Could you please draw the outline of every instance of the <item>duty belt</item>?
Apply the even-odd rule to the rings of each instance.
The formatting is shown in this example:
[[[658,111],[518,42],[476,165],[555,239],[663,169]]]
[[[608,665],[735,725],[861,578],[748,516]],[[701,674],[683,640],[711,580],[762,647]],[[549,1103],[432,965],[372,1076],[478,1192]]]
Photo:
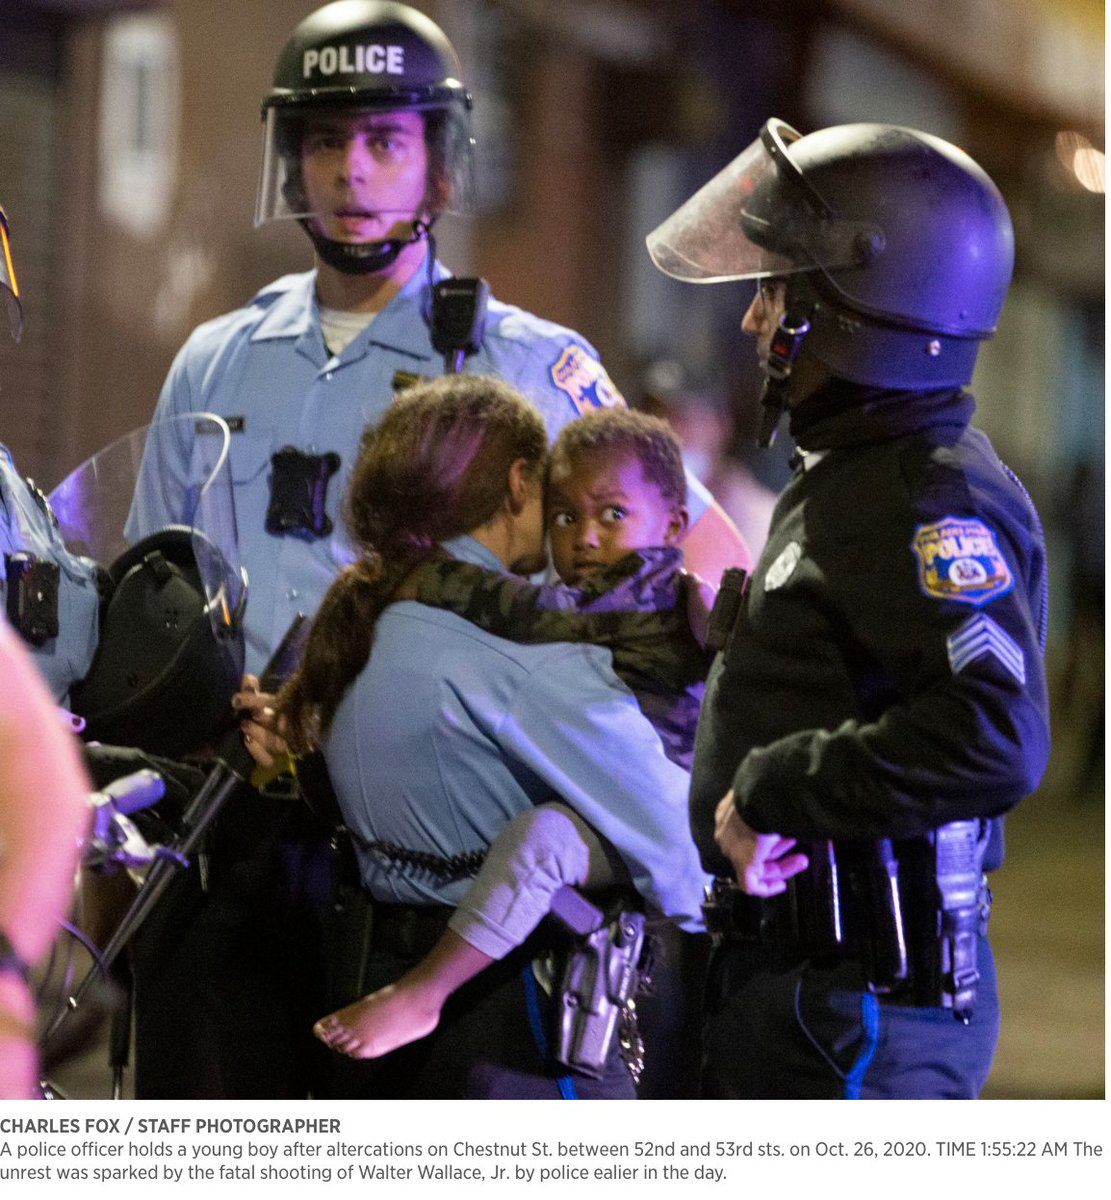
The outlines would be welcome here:
[[[790,881],[785,894],[764,900],[743,894],[732,880],[717,878],[708,890],[704,910],[708,930],[720,941],[749,943],[776,969],[787,969],[805,960],[831,963],[847,959],[858,960],[866,988],[896,1004],[949,1008],[964,1023],[970,1018],[976,994],[978,938],[986,931],[992,897],[981,868],[988,835],[981,821],[951,822],[926,837],[893,843],[889,840],[822,841],[807,846],[810,868]]]

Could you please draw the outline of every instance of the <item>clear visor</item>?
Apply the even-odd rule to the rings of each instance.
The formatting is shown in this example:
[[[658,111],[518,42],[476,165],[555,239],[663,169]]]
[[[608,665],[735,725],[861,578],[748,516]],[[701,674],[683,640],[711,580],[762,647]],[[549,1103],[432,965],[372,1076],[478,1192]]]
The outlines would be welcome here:
[[[18,342],[22,334],[23,322],[22,306],[19,296],[19,290],[11,254],[7,221],[0,209],[0,297],[8,314],[8,319],[12,337]]]
[[[302,156],[308,123],[330,115],[342,120],[368,116],[380,118],[388,115],[388,110],[356,107],[345,109],[274,105],[265,110],[263,151],[254,222],[256,227],[276,220],[334,216],[335,206],[350,202],[351,206],[394,222],[439,216],[446,213],[467,214],[474,209],[474,147],[469,112],[460,104],[423,110],[427,167],[423,196],[414,200],[400,193],[390,179],[391,172],[369,173],[347,198],[333,190],[325,197],[316,198],[316,204],[333,206],[328,209],[315,208],[303,185]],[[367,240],[379,240],[387,235],[381,232]]]
[[[646,237],[653,263],[665,273],[683,281],[706,283],[757,278],[811,270],[829,270],[858,264],[867,248],[873,245],[876,231],[867,224],[839,219],[811,192],[782,149],[778,153],[787,161],[782,167],[760,137]]]
[[[246,579],[240,565],[234,499],[228,457],[230,434],[224,419],[210,413],[188,413],[133,431],[97,453],[68,475],[49,495],[62,538],[70,550],[110,566],[134,543],[169,526],[188,526],[207,604],[208,617],[218,638],[234,631],[246,602]]]

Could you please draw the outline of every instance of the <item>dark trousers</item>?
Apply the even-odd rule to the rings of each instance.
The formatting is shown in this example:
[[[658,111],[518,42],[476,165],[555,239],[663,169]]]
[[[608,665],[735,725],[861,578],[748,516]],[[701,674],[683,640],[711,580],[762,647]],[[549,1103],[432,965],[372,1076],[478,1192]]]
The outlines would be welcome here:
[[[989,944],[981,938],[978,961],[981,977],[972,1021],[965,1027],[947,1009],[901,1006],[871,995],[863,985],[859,964],[850,959],[830,967],[806,963],[781,971],[771,971],[758,950],[745,944],[727,944],[714,949],[708,980],[702,1093],[710,1099],[970,1099],[979,1096],[989,1073],[999,1033],[999,1011],[994,962]]]
[[[645,1067],[636,1091],[639,1099],[696,1099],[700,1096],[703,996],[710,944],[708,935],[683,932],[669,922],[659,919],[650,926],[653,948],[650,984],[646,994],[638,995],[636,1001],[640,1032],[645,1044]]]
[[[214,831],[207,892],[202,890],[196,866],[175,880],[134,940],[132,958],[135,989],[136,1096],[145,1099],[299,1099],[313,1094],[329,1052],[311,1035],[312,1023],[326,1012],[321,924],[332,894],[332,857],[323,827],[296,801],[266,799],[245,788],[230,799]]]
[[[635,1094],[627,1068],[620,1058],[615,1039],[602,1080],[564,1073],[541,1049],[548,1030],[549,998],[532,975],[531,960],[541,947],[535,937],[452,995],[434,1034],[374,1061],[356,1062],[334,1053],[321,1095],[334,1099],[561,1099],[633,1099]],[[401,906],[377,906],[351,889],[333,911],[329,934],[329,1009],[338,1008],[397,979],[430,949],[444,929],[450,909],[431,909],[410,920]],[[375,925],[375,910],[389,914]]]

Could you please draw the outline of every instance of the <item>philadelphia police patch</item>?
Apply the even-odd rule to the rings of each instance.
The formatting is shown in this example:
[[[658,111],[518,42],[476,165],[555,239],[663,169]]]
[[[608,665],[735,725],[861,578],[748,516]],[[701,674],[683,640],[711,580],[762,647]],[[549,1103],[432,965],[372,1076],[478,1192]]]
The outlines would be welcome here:
[[[929,597],[959,601],[978,606],[1009,591],[1014,583],[1012,572],[998,547],[995,533],[979,519],[948,516],[937,522],[916,527],[912,548],[917,558],[920,588]]]
[[[593,408],[625,405],[623,397],[613,384],[603,366],[579,345],[571,344],[566,347],[550,368],[550,376],[555,386],[569,396],[580,416]]]

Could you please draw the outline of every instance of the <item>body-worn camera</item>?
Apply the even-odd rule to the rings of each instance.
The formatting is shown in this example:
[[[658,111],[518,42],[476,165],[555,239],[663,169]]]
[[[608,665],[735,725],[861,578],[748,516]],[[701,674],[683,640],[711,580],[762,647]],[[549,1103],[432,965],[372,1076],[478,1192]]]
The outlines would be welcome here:
[[[329,481],[340,467],[340,456],[333,452],[317,455],[304,453],[291,446],[285,446],[272,456],[271,494],[265,525],[267,532],[280,535],[292,535],[314,540],[327,536],[332,532],[333,524],[325,509]]]
[[[35,646],[41,646],[49,640],[57,637],[59,632],[59,596],[60,570],[57,564],[24,552],[5,554],[5,570],[7,589],[7,616],[12,625],[26,641]]]

